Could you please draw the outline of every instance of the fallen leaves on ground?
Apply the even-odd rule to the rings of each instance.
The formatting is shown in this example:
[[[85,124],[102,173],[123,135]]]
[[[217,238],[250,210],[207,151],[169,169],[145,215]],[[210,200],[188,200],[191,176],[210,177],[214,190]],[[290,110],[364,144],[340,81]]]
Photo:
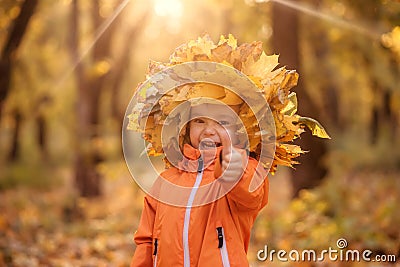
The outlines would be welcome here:
[[[136,228],[140,214],[143,194],[136,187],[129,175],[113,180],[105,180],[105,192],[104,197],[90,200],[73,197],[67,186],[44,192],[25,188],[14,189],[1,192],[0,197],[0,266],[128,266],[134,251],[133,233]]]

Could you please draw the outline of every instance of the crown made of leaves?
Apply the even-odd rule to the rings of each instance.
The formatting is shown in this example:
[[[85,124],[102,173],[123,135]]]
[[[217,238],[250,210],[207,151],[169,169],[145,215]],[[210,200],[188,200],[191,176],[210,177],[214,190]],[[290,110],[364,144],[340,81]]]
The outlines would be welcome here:
[[[149,144],[147,151],[148,155],[154,156],[161,155],[165,152],[162,146],[162,139],[161,135],[166,116],[180,103],[201,96],[217,99],[229,105],[243,104],[239,112],[239,116],[248,134],[248,150],[273,174],[276,170],[278,164],[291,167],[298,163],[294,159],[304,153],[300,146],[292,143],[307,127],[311,130],[312,134],[322,138],[330,138],[324,129],[316,120],[297,115],[297,98],[295,93],[289,90],[297,85],[298,75],[295,70],[288,70],[284,67],[278,67],[278,55],[266,55],[262,47],[262,42],[258,41],[238,45],[233,35],[229,34],[228,37],[222,36],[216,45],[207,34],[180,46],[171,55],[168,63],[150,61],[147,77],[148,78],[170,67],[187,62],[200,61],[207,61],[221,63],[234,68],[247,76],[256,86],[268,104],[274,120],[275,128],[275,150],[272,161],[259,158],[261,151],[261,142],[257,120],[249,107],[243,103],[238,96],[226,88],[216,85],[200,83],[194,84],[188,84],[176,88],[166,95],[162,96],[157,103],[152,103],[149,97],[142,97],[138,104],[133,108],[132,113],[128,116],[129,120],[128,129],[142,132],[142,136]],[[139,127],[140,121],[146,116],[146,127]],[[182,146],[183,139],[175,140],[175,146]],[[154,96],[157,92],[152,91],[145,94]],[[144,111],[151,104],[153,109]]]

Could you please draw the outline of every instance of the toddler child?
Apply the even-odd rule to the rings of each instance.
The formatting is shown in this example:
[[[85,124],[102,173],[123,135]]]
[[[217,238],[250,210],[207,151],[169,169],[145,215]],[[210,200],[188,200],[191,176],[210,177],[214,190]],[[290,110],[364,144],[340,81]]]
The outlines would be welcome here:
[[[283,68],[275,69],[278,64],[276,56],[266,56],[259,42],[237,46],[236,40],[230,34],[228,38],[222,37],[218,44],[214,44],[207,35],[177,48],[168,64],[151,63],[149,74],[161,79],[176,78],[176,73],[167,69],[188,62],[214,62],[219,64],[216,69],[226,66],[234,68],[239,77],[247,76],[253,83],[255,88],[239,88],[234,92],[224,86],[205,82],[188,82],[170,91],[166,91],[162,97],[157,98],[158,92],[156,87],[146,87],[145,94],[141,94],[138,103],[133,110],[128,128],[136,130],[141,127],[144,139],[150,143],[148,155],[166,154],[166,161],[168,168],[161,173],[144,199],[144,206],[138,228],[134,236],[136,248],[130,267],[149,266],[201,266],[248,266],[247,254],[249,246],[251,229],[258,214],[268,201],[268,185],[267,172],[275,172],[277,164],[291,166],[296,162],[292,160],[303,152],[300,147],[288,143],[298,137],[304,130],[304,126],[312,127],[313,120],[296,115],[297,103],[295,95],[289,91],[297,83],[298,73]],[[160,145],[162,136],[169,134],[171,123],[166,119],[182,104],[188,105],[174,116],[184,122],[179,128],[177,136],[167,139],[168,144]],[[255,103],[265,109],[255,109],[246,101],[251,91],[262,95],[263,103]],[[258,124],[265,121],[274,127],[274,133],[270,133]],[[188,114],[187,123],[182,119]],[[145,126],[139,124],[145,119]],[[226,84],[230,82],[229,78],[225,79]]]

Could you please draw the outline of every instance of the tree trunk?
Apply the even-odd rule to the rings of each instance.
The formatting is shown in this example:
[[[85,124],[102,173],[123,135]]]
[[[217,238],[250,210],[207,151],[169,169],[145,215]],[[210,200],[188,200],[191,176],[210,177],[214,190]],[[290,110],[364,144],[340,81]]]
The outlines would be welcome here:
[[[23,120],[22,115],[20,111],[16,108],[12,114],[13,119],[14,117],[14,123],[15,121],[12,137],[11,144],[11,148],[9,153],[8,160],[10,162],[16,162],[19,157],[20,142],[19,144],[21,128],[22,118]]]
[[[81,146],[77,147],[76,162],[76,184],[82,196],[92,197],[101,195],[101,187],[102,177],[95,167],[104,160],[100,150],[101,148],[96,146],[96,139],[101,138],[100,129],[101,122],[99,116],[101,96],[104,90],[104,86],[108,84],[110,76],[111,69],[104,72],[98,72],[88,78],[84,75],[91,71],[85,70],[83,65],[79,62],[78,45],[79,36],[78,32],[79,28],[79,19],[78,0],[74,0],[71,24],[72,31],[71,48],[73,59],[76,65],[75,74],[77,80],[78,94],[78,114],[77,133]],[[98,64],[110,64],[111,52],[111,45],[117,26],[116,19],[104,29],[102,28],[106,20],[100,14],[100,0],[92,1],[91,18],[92,23],[95,34],[94,39],[98,38],[94,45],[90,55],[91,59],[90,63],[95,66]],[[120,4],[119,0],[116,4]]]
[[[374,99],[378,99],[380,101],[374,104],[372,108],[372,113],[370,123],[370,145],[376,145],[378,141],[381,129],[384,128],[389,132],[391,140],[394,140],[396,137],[396,122],[397,120],[395,114],[391,108],[392,97],[393,93],[392,93],[391,89],[387,88],[384,89],[379,86],[377,81],[373,81],[374,90],[373,92],[375,96]]]
[[[396,121],[395,112],[392,111],[391,105],[392,101],[393,93],[390,89],[387,89],[384,93],[384,103],[383,112],[385,119],[386,117],[386,122],[388,126],[390,134],[390,137],[393,141],[396,137]]]
[[[134,49],[136,42],[138,34],[143,30],[145,26],[145,22],[148,18],[150,12],[147,10],[138,21],[140,22],[128,32],[126,39],[122,48],[115,63],[115,67],[112,71],[112,82],[110,87],[111,93],[111,115],[113,119],[119,123],[119,129],[122,129],[125,111],[125,109],[120,107],[124,107],[128,104],[121,105],[119,100],[120,96],[120,90],[122,83],[123,79],[125,75],[129,69],[129,62],[127,59],[130,54],[130,51]]]
[[[374,98],[374,102],[372,106],[371,118],[370,125],[370,143],[371,145],[375,145],[377,143],[379,134],[380,119],[380,106],[381,104],[376,100],[379,99],[379,94],[381,93],[381,89],[377,88],[379,86],[376,81],[373,81],[373,89],[372,87]]]
[[[78,0],[73,0],[72,4],[71,21],[71,36],[70,45],[72,60],[76,65],[74,71],[78,91],[77,104],[77,120],[76,139],[78,143],[75,148],[76,152],[75,163],[75,184],[81,196],[86,197],[93,197],[101,195],[101,178],[96,169],[96,162],[93,156],[92,150],[90,142],[93,129],[92,125],[93,109],[92,101],[90,92],[91,88],[87,84],[83,65],[79,60],[78,44],[79,42],[79,15]]]
[[[39,114],[36,119],[37,131],[37,140],[42,158],[43,160],[47,161],[48,159],[47,140],[47,123],[44,115],[43,114]]]
[[[371,75],[371,80],[372,90],[374,102],[372,106],[371,117],[370,121],[369,126],[370,139],[369,140],[371,145],[376,145],[379,139],[382,129],[389,132],[391,138],[393,141],[396,137],[396,129],[397,121],[395,113],[392,109],[392,101],[393,93],[392,89],[386,87],[375,77]],[[365,57],[365,63],[372,73],[374,69],[372,62],[373,58],[369,59],[367,55]],[[392,70],[394,73],[393,75],[398,77],[398,69],[394,60],[391,63],[393,67]],[[363,52],[368,55],[368,51]]]
[[[293,68],[297,70],[301,76],[301,69],[299,49],[298,22],[298,17],[296,11],[278,3],[273,2],[272,9],[273,31],[272,41],[274,53],[280,54],[280,63],[287,66],[289,69]],[[326,145],[323,140],[313,137],[309,133],[305,133],[297,143],[305,150],[311,151],[299,159],[301,165],[297,165],[292,177],[293,195],[295,198],[301,189],[306,188],[311,188],[319,184],[319,183],[326,174],[327,170],[322,164],[321,160],[326,152]],[[304,116],[310,116],[318,120],[318,111],[305,90],[304,85],[300,77],[296,91],[299,102],[299,106],[298,113]]]
[[[101,106],[100,100],[106,86],[111,87],[113,91],[113,95],[110,101],[115,101],[122,77],[123,71],[120,69],[127,65],[128,58],[127,53],[119,60],[111,66],[111,60],[112,55],[111,47],[118,24],[119,14],[114,19],[104,30],[107,20],[100,15],[100,0],[92,1],[91,16],[91,20],[95,34],[94,39],[97,39],[90,54],[90,64],[89,68],[96,70],[97,64],[108,64],[111,68],[92,74],[89,78],[85,77],[85,73],[91,73],[91,70],[85,70],[83,64],[79,61],[78,44],[79,36],[78,32],[79,28],[79,19],[78,0],[74,0],[72,6],[71,27],[72,31],[71,42],[71,52],[73,60],[76,66],[75,73],[78,90],[77,138],[81,145],[77,146],[76,161],[76,184],[82,196],[96,196],[101,194],[101,184],[102,178],[100,174],[96,169],[96,165],[104,160],[101,153],[101,148],[96,146],[96,139],[101,138],[100,128],[101,124],[99,113]],[[125,40],[127,46],[122,50],[128,50],[131,40]],[[120,7],[123,1],[116,1],[116,6]],[[135,34],[136,30],[134,28],[131,34]],[[129,36],[133,40],[135,36]],[[143,27],[138,25],[137,29]]]
[[[5,42],[0,58],[0,120],[2,113],[3,105],[6,98],[10,89],[11,72],[13,64],[17,49],[20,45],[27,28],[29,21],[33,14],[39,0],[26,0],[21,6],[21,10],[18,16],[15,20],[12,29],[8,38]]]
[[[324,97],[322,100],[323,106],[323,110],[320,110],[321,117],[324,117],[324,124],[327,123],[337,129],[343,129],[344,126],[340,120],[339,111],[339,99],[337,86],[335,82],[331,77],[334,77],[335,73],[338,70],[332,68],[329,64],[325,64],[324,68],[320,69],[316,68],[315,72],[311,74],[325,77],[320,83],[319,91],[320,89],[324,93]],[[307,31],[308,36],[306,37],[308,41],[306,45],[310,46],[313,53],[313,57],[319,62],[328,62],[331,45],[328,34],[325,28],[320,26],[319,27],[315,27],[316,18],[307,16],[305,19],[305,23],[304,27],[312,29]],[[319,0],[312,0],[311,2],[316,9],[322,9],[323,2]]]

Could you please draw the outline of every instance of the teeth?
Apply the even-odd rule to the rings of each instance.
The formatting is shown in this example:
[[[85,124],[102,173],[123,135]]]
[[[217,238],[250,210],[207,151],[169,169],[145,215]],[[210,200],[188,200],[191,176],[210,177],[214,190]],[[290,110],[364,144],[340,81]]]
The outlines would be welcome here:
[[[202,147],[207,148],[213,148],[217,147],[217,143],[216,143],[209,141],[202,141],[201,144]]]
[[[205,143],[202,145],[206,146],[210,146],[208,147],[215,146],[215,144],[213,143]]]

